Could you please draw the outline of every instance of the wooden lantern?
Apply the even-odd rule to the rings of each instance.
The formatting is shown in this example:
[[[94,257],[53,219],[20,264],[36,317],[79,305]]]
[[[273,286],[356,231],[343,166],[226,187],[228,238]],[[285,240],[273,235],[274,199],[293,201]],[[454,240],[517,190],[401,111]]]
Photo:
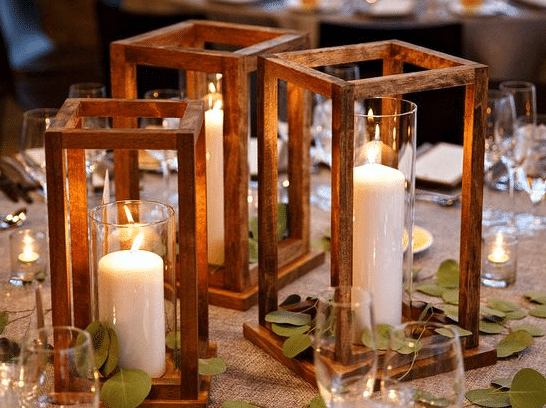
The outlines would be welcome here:
[[[206,202],[205,198],[206,178],[204,161],[199,159],[205,152],[202,102],[95,99],[67,99],[56,117],[55,123],[46,132],[45,143],[52,299],[54,325],[74,325],[84,329],[91,321],[91,306],[90,257],[88,231],[88,207],[85,160],[85,149],[111,149],[115,152],[131,149],[168,149],[177,151],[179,161],[178,186],[179,201],[185,210],[178,220],[179,228],[178,232],[179,254],[176,267],[178,286],[177,297],[180,303],[179,324],[181,336],[181,371],[169,372],[153,383],[152,390],[143,406],[156,406],[168,402],[172,406],[206,407],[210,378],[200,378],[198,374],[198,359],[209,357],[214,351],[208,339],[206,216]],[[178,129],[82,129],[82,120],[86,117],[136,118],[143,117],[178,117],[182,120]],[[138,174],[115,167],[115,179],[138,180]]]
[[[353,167],[354,102],[358,99],[385,96],[399,96],[408,93],[460,86],[465,87],[464,126],[464,163],[462,187],[462,204],[460,246],[460,264],[459,325],[471,331],[472,335],[464,339],[466,364],[467,368],[493,364],[496,360],[496,352],[479,348],[480,251],[482,208],[484,147],[484,127],[488,74],[487,66],[394,40],[305,51],[286,52],[259,58],[258,76],[261,88],[259,114],[259,154],[262,160],[259,175],[260,287],[259,326],[244,325],[245,336],[268,351],[314,384],[314,370],[312,364],[283,357],[282,342],[266,327],[265,316],[278,308],[276,279],[277,259],[275,196],[277,158],[274,146],[277,117],[272,114],[277,108],[277,84],[279,80],[288,82],[295,95],[300,95],[303,89],[318,93],[332,99],[332,154],[331,281],[333,286],[352,284],[352,215],[353,173],[347,170]],[[339,79],[317,71],[316,67],[382,60],[382,76],[350,81]],[[302,106],[300,98],[291,98],[288,109],[296,111]],[[295,125],[289,138],[301,138],[304,131]],[[416,72],[404,72],[406,63],[421,68]]]
[[[113,42],[110,47],[111,61],[112,95],[119,98],[137,98],[136,71],[138,64],[186,71],[186,84],[188,97],[195,99],[205,96],[205,73],[222,73],[222,91],[224,115],[223,130],[224,176],[224,237],[225,261],[223,267],[209,266],[209,300],[211,304],[242,310],[246,310],[257,302],[258,284],[257,265],[249,266],[248,181],[249,177],[248,166],[249,74],[257,70],[257,55],[268,52],[278,52],[306,48],[309,43],[308,37],[295,31],[226,23],[190,20],[131,38]],[[290,224],[290,238],[282,241],[279,248],[278,275],[280,283],[287,283],[324,262],[324,254],[310,250],[309,205],[308,190],[300,187],[309,185],[308,144],[307,139],[301,146],[291,149],[290,183],[298,187],[291,190],[299,192],[297,197],[290,197],[290,220],[299,220]],[[136,152],[126,152],[115,159],[129,166],[136,167]],[[236,51],[229,51],[204,49],[210,44],[218,45],[220,49],[237,47]],[[139,187],[133,183],[125,195],[135,196]],[[124,187],[116,185],[116,190],[125,191]]]

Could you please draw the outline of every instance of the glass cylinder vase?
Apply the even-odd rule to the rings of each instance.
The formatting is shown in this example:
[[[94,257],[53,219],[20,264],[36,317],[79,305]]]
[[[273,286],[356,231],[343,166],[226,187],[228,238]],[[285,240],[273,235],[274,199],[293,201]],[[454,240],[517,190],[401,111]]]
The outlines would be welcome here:
[[[355,133],[353,181],[353,285],[361,286],[370,291],[374,299],[374,309],[377,322],[395,325],[401,323],[404,283],[411,286],[412,257],[412,231],[414,215],[414,196],[416,136],[416,104],[402,99],[384,97],[359,100],[359,110],[366,113],[355,115]]]
[[[153,378],[162,377],[172,364],[168,364],[178,355],[176,341],[166,341],[177,336],[177,307],[175,287],[176,229],[174,210],[170,205],[150,201],[128,200],[113,202],[97,207],[90,211],[90,253],[92,273],[93,305],[93,318],[109,325],[116,331],[119,343],[119,364],[121,368],[143,370]]]

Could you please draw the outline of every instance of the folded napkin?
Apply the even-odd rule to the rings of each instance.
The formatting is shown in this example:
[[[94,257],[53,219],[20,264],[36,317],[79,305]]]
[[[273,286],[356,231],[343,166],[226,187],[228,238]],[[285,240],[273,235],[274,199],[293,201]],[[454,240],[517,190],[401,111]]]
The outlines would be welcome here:
[[[40,183],[29,175],[22,164],[15,158],[7,156],[2,156],[0,159],[0,190],[2,190],[10,200],[16,202],[22,199],[30,204],[32,200],[29,194],[30,191],[42,189]]]

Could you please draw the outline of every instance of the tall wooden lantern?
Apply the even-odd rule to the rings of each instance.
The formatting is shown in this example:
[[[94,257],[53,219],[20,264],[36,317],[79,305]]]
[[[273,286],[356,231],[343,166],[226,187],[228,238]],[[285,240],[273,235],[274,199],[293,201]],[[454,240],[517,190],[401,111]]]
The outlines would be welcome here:
[[[157,269],[162,296],[153,300],[162,306],[174,298],[170,307],[175,310],[172,327],[179,327],[181,353],[165,353],[165,337],[159,332],[162,346],[164,374],[153,380],[152,389],[143,406],[181,406],[206,407],[211,379],[198,376],[198,359],[210,357],[215,351],[208,339],[206,219],[206,178],[204,162],[198,158],[205,156],[203,104],[197,101],[161,101],[101,99],[67,99],[50,128],[46,131],[45,142],[52,298],[54,325],[74,325],[84,329],[94,317],[94,293],[100,285],[92,276],[90,264],[91,252],[90,241],[94,241],[94,234],[88,234],[88,202],[85,159],[85,149],[111,149],[116,152],[132,149],[166,149],[175,150],[180,163],[178,175],[178,200],[183,209],[178,219],[178,233],[179,255],[172,264],[163,263]],[[129,118],[170,117],[181,118],[178,129],[83,128],[82,123],[85,117],[109,117],[116,120]],[[115,177],[127,180],[138,179],[138,173],[126,172],[124,168],[115,168]],[[137,222],[145,217],[142,209],[132,228],[142,225]],[[166,275],[171,271],[176,277],[171,281],[167,281]],[[174,362],[179,358],[181,369],[176,371]]]
[[[220,74],[222,87],[221,96],[223,104],[223,139],[219,145],[223,155],[223,235],[223,262],[210,261],[209,300],[212,304],[241,310],[245,310],[257,302],[258,286],[258,266],[249,264],[249,224],[248,197],[249,175],[248,151],[250,91],[249,75],[257,69],[257,56],[264,53],[288,51],[307,48],[309,41],[308,37],[295,31],[208,21],[188,21],[131,38],[113,42],[110,47],[111,61],[112,95],[119,98],[135,98],[137,94],[136,72],[137,66],[143,65],[182,70],[186,71],[186,85],[188,97],[194,99],[203,98],[208,92],[205,74]],[[278,278],[281,283],[287,283],[323,262],[324,254],[310,250],[309,205],[309,188],[301,188],[309,185],[308,147],[310,139],[304,139],[302,144],[291,148],[289,171],[291,190],[298,191],[297,196],[290,196],[290,237],[279,243]],[[125,166],[136,167],[136,152],[123,152],[116,159]],[[136,195],[138,187],[134,182],[131,186],[115,186],[124,195]],[[208,147],[218,143],[207,143]],[[209,234],[211,243],[214,238]],[[219,180],[208,180],[215,183]]]
[[[353,172],[346,169],[353,169],[355,118],[355,101],[366,98],[391,96],[398,97],[407,93],[454,87],[465,87],[464,116],[464,154],[460,242],[460,268],[459,325],[471,331],[472,335],[464,339],[466,365],[470,367],[492,364],[497,360],[494,350],[485,350],[479,346],[480,252],[484,147],[484,126],[488,73],[486,66],[406,43],[394,40],[373,43],[282,53],[259,58],[260,109],[259,114],[259,154],[262,160],[259,175],[260,287],[259,322],[257,326],[246,324],[244,328],[245,337],[261,346],[311,382],[315,382],[313,366],[302,361],[285,358],[282,354],[282,341],[271,332],[264,317],[278,308],[276,277],[277,261],[277,245],[274,227],[276,223],[275,200],[277,173],[277,159],[274,143],[277,117],[271,113],[277,110],[277,82],[286,80],[294,95],[289,101],[289,110],[300,110],[302,89],[317,93],[332,99],[332,136],[331,279],[332,285],[351,284],[353,271]],[[318,71],[318,67],[368,61],[382,61],[382,76],[346,81]],[[294,126],[291,138],[299,139],[305,133],[299,126]]]

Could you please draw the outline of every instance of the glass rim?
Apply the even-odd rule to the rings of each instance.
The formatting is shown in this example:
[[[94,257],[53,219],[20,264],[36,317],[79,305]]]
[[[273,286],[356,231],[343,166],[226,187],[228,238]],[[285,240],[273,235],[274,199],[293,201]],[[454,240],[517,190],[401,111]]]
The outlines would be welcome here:
[[[366,113],[360,114],[355,113],[355,118],[359,117],[366,118],[386,118],[408,116],[416,113],[417,109],[417,103],[402,98],[386,97],[371,97],[369,98],[363,98],[355,99],[355,101],[381,100],[385,100],[400,101],[409,106],[409,109],[397,113],[391,114],[374,114],[370,115]]]
[[[53,354],[60,349],[48,348],[44,346],[37,346],[34,342],[35,340],[40,338],[40,334],[43,333],[50,335],[54,335],[55,332],[61,331],[67,333],[72,333],[76,335],[76,338],[81,335],[84,337],[84,341],[80,342],[76,342],[73,346],[61,348],[65,350],[70,349],[77,351],[86,347],[92,347],[92,341],[90,333],[83,329],[78,328],[74,326],[50,326],[32,330],[22,344],[21,348],[21,352],[26,351],[42,353]]]
[[[144,222],[138,222],[139,227],[144,227],[156,225],[166,222],[174,217],[175,213],[174,209],[171,205],[152,200],[128,199],[126,200],[118,200],[99,205],[90,210],[88,215],[89,219],[97,223],[114,227],[121,228],[132,226],[128,223],[110,222],[99,219],[94,214],[99,214],[106,208],[112,206],[117,206],[121,204],[141,203],[154,205],[155,206],[161,206],[167,210],[168,216],[160,220]]]
[[[521,80],[507,80],[509,81],[504,81],[500,83],[499,84],[499,90],[503,90],[504,87],[506,91],[508,88],[523,89],[536,89],[536,85],[533,83],[529,81]]]
[[[57,108],[33,108],[23,112],[23,117],[27,118],[32,117],[32,118],[41,117],[53,117],[58,113],[59,109]]]

